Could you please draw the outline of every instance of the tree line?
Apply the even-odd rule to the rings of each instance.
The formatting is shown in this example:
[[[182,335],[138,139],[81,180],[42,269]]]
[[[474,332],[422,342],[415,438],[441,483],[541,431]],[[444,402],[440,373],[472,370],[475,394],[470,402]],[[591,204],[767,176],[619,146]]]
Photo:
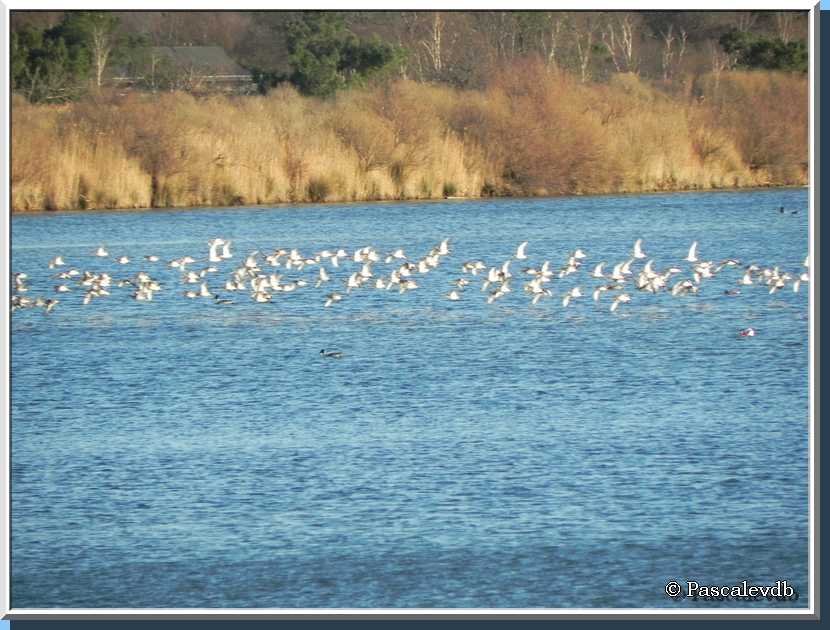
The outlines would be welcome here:
[[[331,11],[227,12],[159,11],[105,12],[83,11],[49,12],[11,11],[11,76],[13,89],[32,102],[58,102],[72,100],[106,85],[107,70],[119,66],[152,79],[153,89],[182,87],[175,80],[176,69],[148,56],[150,46],[219,45],[236,61],[251,71],[261,93],[282,83],[291,84],[305,95],[330,97],[341,89],[380,83],[393,77],[469,89],[485,89],[504,66],[526,58],[577,77],[580,82],[607,82],[614,74],[631,73],[660,84],[683,83],[690,76],[739,69],[762,69],[804,73],[807,69],[807,12],[729,12],[663,11],[641,12],[498,11]]]

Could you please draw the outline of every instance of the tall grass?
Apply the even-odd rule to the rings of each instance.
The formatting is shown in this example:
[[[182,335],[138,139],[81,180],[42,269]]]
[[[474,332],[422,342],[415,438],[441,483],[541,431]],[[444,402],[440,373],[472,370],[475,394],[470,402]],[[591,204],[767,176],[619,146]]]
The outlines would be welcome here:
[[[650,85],[633,75],[615,75],[607,84],[587,84],[533,62],[519,62],[495,72],[486,91],[467,91],[402,81],[371,89],[345,92],[331,102],[304,97],[284,86],[264,96],[195,98],[183,93],[102,97],[64,106],[35,106],[15,97],[12,104],[12,210],[29,210],[255,204],[284,202],[435,198],[450,194],[467,196],[602,193],[807,183],[807,82],[803,77],[767,72],[736,72],[683,78],[690,89],[674,94]]]

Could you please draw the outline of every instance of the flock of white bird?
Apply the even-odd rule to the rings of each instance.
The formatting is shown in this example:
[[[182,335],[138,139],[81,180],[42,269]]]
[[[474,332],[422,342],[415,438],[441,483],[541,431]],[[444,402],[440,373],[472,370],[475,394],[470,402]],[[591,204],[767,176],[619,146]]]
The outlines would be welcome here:
[[[250,253],[223,279],[213,280],[233,257],[230,240],[215,238],[208,242],[207,258],[186,256],[163,262],[155,255],[144,256],[142,266],[161,264],[178,271],[183,297],[190,299],[211,299],[216,305],[234,304],[233,295],[244,295],[259,303],[272,302],[278,294],[293,292],[311,286],[317,290],[327,284],[335,287],[321,301],[324,308],[332,307],[355,291],[369,289],[406,293],[420,288],[419,279],[439,267],[451,253],[450,239],[443,240],[422,257],[410,259],[402,248],[383,254],[369,245],[350,252],[343,249],[333,249],[305,255],[297,249],[277,249],[268,253],[258,250]],[[743,265],[739,260],[728,258],[718,262],[700,259],[697,241],[693,242],[681,264],[657,270],[654,260],[645,253],[643,239],[638,239],[625,259],[612,265],[605,260],[594,264],[589,276],[594,286],[570,286],[559,295],[562,307],[568,308],[589,293],[598,304],[606,294],[611,297],[609,310],[613,312],[631,301],[635,292],[648,293],[668,292],[673,296],[696,295],[706,281],[729,269],[737,270],[735,287],[724,291],[727,296],[739,295],[743,286],[762,285],[771,294],[789,287],[797,293],[802,283],[809,282],[809,258],[805,258],[802,269],[795,272],[753,264]],[[469,260],[460,265],[460,274],[444,297],[451,301],[461,301],[472,284],[478,282],[488,304],[494,303],[513,291],[515,282],[533,305],[554,297],[555,281],[579,273],[587,254],[577,247],[557,269],[548,259],[537,266],[515,269],[514,264],[527,260],[529,243],[525,241],[518,246],[514,255],[493,267],[480,260]],[[48,262],[49,269],[57,270],[52,278],[60,282],[52,288],[55,294],[82,292],[84,306],[109,296],[113,287],[127,289],[135,301],[151,302],[157,292],[174,289],[142,270],[129,277],[117,279],[106,272],[84,271],[69,265],[60,254]],[[13,276],[12,310],[41,307],[50,314],[61,301],[56,297],[29,297],[29,276],[17,271]],[[101,245],[86,258],[107,259],[125,267],[135,262],[123,255],[113,256]]]

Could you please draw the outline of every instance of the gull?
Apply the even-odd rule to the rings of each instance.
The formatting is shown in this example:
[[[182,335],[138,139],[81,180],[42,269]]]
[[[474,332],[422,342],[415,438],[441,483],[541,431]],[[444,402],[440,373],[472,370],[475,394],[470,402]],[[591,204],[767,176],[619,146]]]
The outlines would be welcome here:
[[[409,290],[420,288],[419,287],[415,280],[411,279],[406,280],[401,282],[399,290],[401,294]]]
[[[720,262],[718,266],[716,267],[715,272],[719,272],[725,267],[732,267],[737,266],[741,264],[739,260],[731,258],[729,258]]]
[[[28,287],[25,283],[25,281],[28,277],[28,275],[22,272],[18,272],[14,274],[15,286],[15,290],[18,292],[24,292],[28,291]]]
[[[603,261],[596,265],[591,275],[592,277],[597,278],[603,278],[605,277],[603,273],[603,268],[606,263],[607,262]]]
[[[625,277],[622,272],[622,268],[625,263],[619,263],[614,266],[612,273],[610,277],[616,281],[624,281]]]
[[[452,301],[456,301],[460,300],[460,298],[459,293],[455,290],[453,290],[446,294],[447,299],[451,300]]]
[[[693,263],[698,261],[697,250],[698,242],[694,241],[689,249],[688,254],[685,260]]]
[[[346,284],[347,289],[347,293],[350,293],[353,288],[359,288],[361,285],[361,277],[357,272],[353,272],[348,278]]]
[[[406,257],[403,248],[399,248],[394,251],[388,254],[385,258],[385,263],[390,263],[394,261],[392,260],[399,259],[405,259]]]
[[[335,292],[327,295],[327,299],[324,305],[325,307],[329,307],[333,304],[342,300],[342,295]]]
[[[739,331],[739,336],[744,337],[752,337],[756,335],[756,330],[750,327],[749,327]]]
[[[453,281],[456,287],[460,288],[464,288],[465,286],[469,285],[470,281],[468,279],[464,278],[459,278]]]
[[[572,257],[577,259],[581,259],[586,257],[586,255],[582,250],[578,248],[575,251],[572,255]]]
[[[524,291],[535,295],[545,292],[541,285],[543,281],[542,277],[540,275],[524,285]]]
[[[519,245],[516,252],[515,259],[522,260],[528,258],[525,252],[529,241],[525,241]]]
[[[229,259],[233,257],[230,250],[230,246],[232,241],[226,241],[222,243],[222,253],[218,256],[222,259]]]
[[[13,312],[19,309],[30,307],[32,306],[32,301],[29,297],[15,295],[11,297],[11,311]]]
[[[614,312],[620,303],[628,303],[631,299],[629,295],[625,293],[622,293],[615,297],[609,311]]]
[[[157,262],[159,259],[159,257],[155,255],[147,255],[143,258],[149,262]]]
[[[567,307],[574,298],[581,297],[582,295],[581,291],[579,287],[574,287],[566,294],[562,301],[563,307]]]
[[[673,297],[682,294],[684,295],[688,293],[696,294],[698,291],[698,287],[690,280],[683,280],[676,283],[673,287],[671,292]]]
[[[318,272],[319,278],[315,285],[315,288],[319,288],[323,283],[329,282],[330,278],[329,274],[327,272],[323,266],[320,266]]]
[[[503,287],[499,287],[501,288],[495,290],[490,293],[487,299],[487,304],[492,304],[492,303],[507,293],[503,289]]]
[[[123,255],[122,256],[116,259],[116,262],[123,265],[123,264],[127,264],[131,261],[130,260],[127,256]]]
[[[200,282],[201,278],[200,274],[194,271],[187,271],[182,277],[182,282],[189,284],[195,284]]]
[[[547,297],[552,297],[552,292],[548,289],[544,289],[540,292],[535,294],[532,300],[532,305],[536,305],[542,298]]]
[[[48,266],[51,269],[55,268],[53,267],[64,265],[65,263],[63,260],[62,256],[58,256],[49,261]]]
[[[468,261],[462,264],[462,271],[471,273],[473,275],[477,275],[478,272],[485,269],[486,265],[481,261]]]
[[[641,246],[642,248],[643,239],[641,238],[635,241],[632,254],[633,258],[638,259],[645,258],[646,254],[642,251]]]
[[[578,259],[575,255],[571,255],[568,260],[567,265],[561,269],[559,274],[559,278],[563,278],[573,273],[577,272],[581,264]]]
[[[259,253],[258,251],[254,251],[245,258],[244,264],[244,268],[252,270],[258,270],[258,266],[257,264],[256,257]]]
[[[69,292],[71,289],[66,285],[61,284],[54,287],[54,290],[59,293],[62,293]]]
[[[99,246],[95,252],[94,255],[100,257],[107,257],[110,255],[107,251],[103,246]]]
[[[217,251],[220,246],[224,244],[224,240],[220,238],[215,238],[208,242],[209,248],[209,262],[219,262],[223,259],[219,255]]]
[[[347,252],[341,248],[335,253],[331,256],[330,260],[332,267],[339,267],[339,259],[343,258],[347,258],[348,256]]]
[[[280,283],[282,279],[282,275],[278,274],[270,274],[267,278],[267,282],[262,283],[268,286],[274,290],[280,290]]]
[[[274,266],[279,266],[279,262],[280,258],[285,257],[287,262],[291,260],[290,251],[285,249],[281,248],[275,250],[271,253],[269,262]],[[265,257],[267,259],[270,257]]]
[[[438,249],[438,253],[441,255],[447,255],[450,253],[449,250],[449,239],[444,239],[440,244]]]
[[[45,308],[45,313],[48,314],[54,309],[59,302],[59,299],[46,299],[43,305]]]

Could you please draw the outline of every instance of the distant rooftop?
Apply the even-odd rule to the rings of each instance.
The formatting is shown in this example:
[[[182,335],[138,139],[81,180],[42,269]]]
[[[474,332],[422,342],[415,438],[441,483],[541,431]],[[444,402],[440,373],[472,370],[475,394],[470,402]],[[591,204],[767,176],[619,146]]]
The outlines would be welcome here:
[[[155,47],[151,49],[153,54],[167,56],[177,67],[197,69],[214,76],[222,75],[229,76],[250,75],[250,73],[230,58],[222,47],[216,46],[178,46],[176,47]]]
[[[174,67],[180,70],[195,70],[200,76],[215,78],[251,78],[251,73],[242,67],[229,57],[223,48],[219,46],[161,46],[148,48],[150,56],[167,58]],[[113,73],[116,78],[124,77],[130,73],[124,68],[113,68]]]

